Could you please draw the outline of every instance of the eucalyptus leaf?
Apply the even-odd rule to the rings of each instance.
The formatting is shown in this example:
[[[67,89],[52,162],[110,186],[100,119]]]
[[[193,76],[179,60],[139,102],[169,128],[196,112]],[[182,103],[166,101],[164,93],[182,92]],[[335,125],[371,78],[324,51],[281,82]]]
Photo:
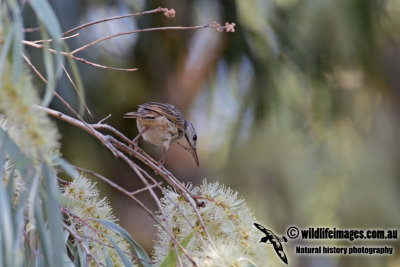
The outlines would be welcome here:
[[[124,252],[122,251],[118,245],[109,235],[105,234],[107,238],[112,244],[114,248],[117,252],[123,262],[126,267],[133,267],[132,263],[129,260],[126,256]]]
[[[49,105],[52,99],[55,90],[56,84],[56,76],[54,70],[54,63],[53,56],[50,51],[49,52],[50,47],[49,43],[45,42],[44,44],[43,55],[45,69],[47,78],[46,89],[42,102],[42,106],[46,106],[45,107]],[[40,28],[41,34],[43,39],[48,39],[48,37],[47,33],[43,27],[41,22],[40,24]]]
[[[74,177],[78,176],[79,173],[78,172],[69,162],[64,159],[60,157],[55,157],[53,161],[54,161],[55,165],[56,164],[64,170],[70,177]]]
[[[113,267],[113,264],[111,259],[106,248],[103,246],[103,252],[105,256],[106,262],[106,266],[109,267]]]
[[[19,148],[18,146],[4,129],[0,128],[0,140],[2,140],[2,143],[0,145],[0,149],[4,150],[14,163],[16,168],[18,169],[22,177],[24,177],[28,169],[32,170],[33,172],[33,165],[30,159],[27,158],[24,154]],[[30,168],[27,168],[28,163],[30,166]]]
[[[164,260],[161,264],[160,267],[175,267],[177,264],[177,256],[173,247],[171,250]],[[198,226],[181,241],[180,243],[184,249],[185,248],[186,248],[190,241],[193,237],[195,233],[200,227],[201,226]],[[178,246],[179,257],[182,253],[182,252]]]
[[[79,96],[79,113],[82,117],[85,111],[84,106],[85,101],[84,86],[82,80],[81,75],[77,66],[76,61],[72,58],[67,56],[67,60],[71,69],[72,78],[75,84],[76,88],[78,92],[77,92]],[[64,41],[63,48],[64,46],[64,51],[68,53],[70,52],[70,50],[67,43],[65,42]]]
[[[54,266],[64,266],[64,257],[66,253],[63,233],[62,226],[62,218],[59,205],[57,200],[59,193],[56,182],[57,178],[54,173],[54,170],[50,168],[47,164],[44,164],[43,169],[44,178],[46,186],[46,198],[44,204],[48,217],[49,228],[50,234],[50,238],[52,246],[53,254],[52,254]]]
[[[8,6],[12,14],[12,19],[10,31],[13,31],[13,44],[12,59],[13,81],[14,85],[18,82],[22,67],[22,56],[23,46],[22,41],[24,38],[23,25],[23,21],[21,11],[18,2],[15,0],[7,0]]]
[[[61,51],[62,43],[61,36],[62,38],[62,32],[60,24],[56,15],[54,11],[50,5],[47,0],[30,0],[29,2],[34,10],[36,14],[43,23],[53,39],[53,43],[55,50],[59,52],[56,55],[57,73],[59,76],[62,70],[61,66],[63,65],[64,61],[63,56],[59,53]]]
[[[43,260],[47,266],[56,266],[54,265],[53,264],[53,259],[52,255],[53,251],[51,246],[51,242],[50,237],[48,231],[45,230],[45,224],[43,218],[43,211],[40,204],[38,199],[36,199],[34,203],[30,203],[34,205],[34,211],[35,219],[37,227],[37,231],[39,238],[39,249],[40,253],[45,257],[36,257],[37,261],[41,261]]]
[[[12,261],[13,263],[13,250],[12,252],[13,244],[13,232],[12,215],[10,197],[2,181],[0,181],[0,210],[2,214],[0,217],[0,230],[2,237],[0,240],[2,244],[1,245],[3,249],[2,253],[4,257],[2,260],[2,264],[5,266],[13,266]]]
[[[127,231],[120,226],[110,221],[109,221],[102,219],[94,219],[102,223],[106,226],[111,230],[117,233],[126,239],[132,246],[134,248],[137,255],[141,263],[146,267],[151,267],[151,261],[148,255],[144,249],[135,241]]]
[[[13,50],[12,64],[13,72],[13,83],[17,85],[22,68],[22,59],[23,45],[22,40],[24,39],[23,24],[22,17],[20,13],[19,8],[18,10],[14,16],[15,22],[14,20],[13,29],[14,33]]]
[[[76,241],[75,243],[77,248],[78,257],[75,257],[75,258],[74,262],[75,266],[79,266],[84,267],[86,266],[86,260],[87,256],[85,251],[84,250],[81,246],[79,242]]]

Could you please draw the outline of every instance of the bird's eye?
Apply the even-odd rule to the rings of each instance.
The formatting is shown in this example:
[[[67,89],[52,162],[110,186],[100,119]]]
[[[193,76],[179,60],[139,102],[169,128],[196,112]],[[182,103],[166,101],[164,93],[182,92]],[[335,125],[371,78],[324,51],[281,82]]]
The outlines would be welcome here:
[[[195,141],[197,140],[197,136],[195,134],[193,137],[194,142]]]

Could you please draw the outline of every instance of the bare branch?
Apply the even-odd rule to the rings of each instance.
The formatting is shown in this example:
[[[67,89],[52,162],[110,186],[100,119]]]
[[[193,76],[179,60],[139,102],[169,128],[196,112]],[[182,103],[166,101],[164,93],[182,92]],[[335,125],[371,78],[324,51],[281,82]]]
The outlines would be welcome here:
[[[82,29],[96,24],[110,21],[130,17],[149,14],[160,12],[161,12],[165,9],[160,7],[159,8],[147,11],[123,15],[107,18],[84,24],[69,30],[63,33],[63,35],[66,35],[71,33]]]
[[[55,54],[59,53],[64,56],[69,57],[77,61],[96,67],[105,69],[109,69],[121,71],[134,71],[139,70],[136,68],[119,68],[111,67],[95,63],[89,61],[85,59],[78,57],[75,56],[70,53],[65,52],[61,51],[59,52],[53,49],[49,49],[47,50],[54,54]],[[32,41],[22,40],[23,44],[39,49],[45,49],[45,46],[40,44],[38,44]]]
[[[75,240],[79,242],[81,246],[85,251],[87,255],[91,257],[95,262],[97,266],[104,266],[104,264],[103,264],[97,260],[97,258],[93,256],[93,255],[89,249],[86,245],[84,240],[71,228],[65,223],[63,223],[64,228],[73,236]]]
[[[71,52],[71,56],[78,52],[82,51],[98,43],[120,36],[132,34],[137,33],[154,31],[169,30],[196,30],[205,28],[209,28],[212,26],[209,24],[204,24],[206,25],[196,26],[191,26],[187,27],[181,26],[159,27],[149,28],[136,30],[115,34],[105,37],[101,38],[90,43],[80,47],[76,49]]]
[[[91,117],[93,118],[93,116],[91,112],[88,107],[84,101],[83,97],[80,93],[71,77],[70,76],[68,72],[64,66],[63,64],[62,67],[62,68],[68,79],[72,85],[74,87],[75,91],[84,105],[86,110],[90,116]]]
[[[61,40],[64,40],[76,37],[80,35],[80,33],[77,33],[69,36],[63,37],[62,36]],[[49,39],[45,40],[39,40],[31,41],[34,43],[51,42],[54,41],[52,40],[54,39]]]

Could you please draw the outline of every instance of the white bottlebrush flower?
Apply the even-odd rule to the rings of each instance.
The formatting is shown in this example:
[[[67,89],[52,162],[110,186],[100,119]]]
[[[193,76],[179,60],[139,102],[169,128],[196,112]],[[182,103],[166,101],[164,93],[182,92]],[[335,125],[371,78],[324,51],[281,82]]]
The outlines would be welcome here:
[[[40,100],[35,89],[34,89],[30,73],[26,68],[22,68],[18,82],[14,85],[11,65],[6,62],[3,75],[2,74],[0,105],[1,123],[13,140],[25,154],[27,156],[36,159],[39,154],[43,156],[47,159],[51,159],[53,154],[58,154],[59,146],[59,134],[55,125],[48,117],[45,113],[34,108],[33,104],[39,104]]]
[[[194,259],[200,266],[209,267],[225,267],[230,266],[235,267],[239,267],[256,266],[256,264],[243,249],[240,244],[228,241],[222,240],[216,240],[215,248],[210,247],[210,248],[203,251],[202,256]]]
[[[259,232],[253,224],[256,220],[253,214],[245,204],[244,200],[238,197],[238,193],[218,183],[208,183],[205,181],[198,187],[188,187],[194,195],[195,195],[205,204],[198,208],[199,212],[210,235],[217,247],[212,247],[208,241],[204,242],[195,234],[186,249],[188,253],[196,262],[200,266],[265,266],[267,262],[266,247],[259,244],[261,236]],[[191,206],[180,196],[173,190],[167,189],[164,193],[164,197],[161,199],[162,207],[167,218],[169,224],[172,229],[176,239],[180,241],[193,231],[192,225],[197,226],[199,222],[197,217]],[[153,259],[158,265],[162,262],[173,246],[169,235],[164,231],[160,225],[156,225],[157,229]],[[184,255],[182,259],[185,266],[190,266],[189,262]],[[205,241],[206,236],[202,229],[198,230]],[[158,215],[161,222],[162,216]],[[164,227],[167,227],[164,222]]]
[[[2,173],[3,171],[3,180],[4,184],[10,183],[10,179],[12,176],[14,192],[13,200],[14,204],[18,203],[19,198],[20,194],[26,190],[26,185],[18,170],[17,171],[14,167],[14,163],[7,157],[4,162],[3,168]]]
[[[3,180],[4,184],[7,184],[12,176],[14,184],[13,186],[14,190],[14,198],[13,196],[14,203],[17,203],[19,197],[21,193],[22,192],[26,190],[26,186],[25,183],[18,170],[14,168],[14,164],[12,160],[7,156],[2,167]],[[5,116],[0,114],[0,128],[5,131],[7,131],[18,143],[18,136],[12,135],[14,134],[9,131],[11,127],[12,128],[9,123]]]
[[[124,265],[116,250],[111,247],[111,243],[106,236],[107,235],[115,241],[121,249],[122,251],[127,252],[126,256],[134,263],[129,254],[131,253],[128,243],[122,237],[111,230],[101,223],[92,219],[104,219],[115,223],[117,221],[106,198],[101,199],[95,183],[86,178],[82,175],[78,175],[71,183],[62,186],[62,195],[66,204],[67,213],[69,222],[79,235],[88,237],[88,246],[92,253],[101,263],[105,264],[106,262],[101,246],[105,243],[108,246],[104,246],[108,253],[113,263],[113,266],[124,266]],[[90,261],[91,265],[95,265],[95,261]]]

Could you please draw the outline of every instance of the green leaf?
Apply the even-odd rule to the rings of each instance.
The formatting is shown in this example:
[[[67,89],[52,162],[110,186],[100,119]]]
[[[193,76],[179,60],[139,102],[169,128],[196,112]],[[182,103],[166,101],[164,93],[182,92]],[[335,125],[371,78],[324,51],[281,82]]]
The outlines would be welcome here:
[[[177,258],[174,247],[171,250],[164,260],[161,264],[160,267],[175,267],[177,264]],[[184,249],[185,248],[186,248],[195,233],[201,226],[198,226],[181,241],[180,243]],[[178,246],[179,257],[182,253],[182,252]]]
[[[70,240],[67,240],[66,242],[68,250],[69,248],[70,254],[71,254],[73,259],[75,259],[77,255],[77,253],[78,253],[76,248],[74,246]]]
[[[84,250],[81,246],[79,242],[76,241],[75,243],[77,248],[78,256],[79,257],[75,257],[74,262],[75,266],[79,266],[84,267],[86,266],[86,260],[87,256],[85,251]]]
[[[55,13],[49,4],[46,0],[31,0],[29,2],[40,20],[39,24],[41,29],[41,35],[44,40],[48,39],[48,36],[42,25],[46,28],[50,35],[53,40],[51,43],[56,51],[56,70],[54,73],[54,64],[52,55],[49,50],[50,46],[48,42],[44,42],[43,57],[44,55],[45,68],[48,82],[46,86],[46,91],[42,103],[43,106],[48,106],[51,101],[55,89],[56,81],[56,77],[60,76],[62,72],[62,68],[61,67],[64,63],[64,59],[60,52],[62,51],[62,34],[60,25]]]
[[[109,221],[102,219],[94,219],[97,221],[101,222],[111,230],[117,233],[126,239],[132,246],[134,248],[137,255],[141,263],[146,267],[151,267],[151,261],[148,255],[144,249],[135,241],[127,231],[120,226],[110,221]]]
[[[43,260],[46,264],[48,266],[56,266],[52,264],[52,254],[51,243],[48,231],[45,230],[45,224],[43,218],[43,211],[40,204],[38,199],[37,198],[33,204],[34,206],[34,210],[35,220],[37,227],[36,227],[39,238],[39,249],[40,253],[45,257],[36,257],[36,258],[39,262]]]
[[[17,145],[12,139],[6,131],[1,128],[0,129],[0,140],[2,140],[2,143],[0,143],[0,148],[4,150],[8,155],[14,163],[17,170],[20,172],[21,176],[25,178],[28,171],[32,171],[34,170],[33,165],[30,159],[27,158]]]
[[[30,0],[29,2],[34,10],[36,14],[43,23],[53,39],[54,47],[56,51],[61,51],[62,41],[61,39],[62,35],[61,27],[54,11],[50,5],[47,0]],[[63,65],[64,60],[63,56],[58,52],[56,56],[57,68],[57,73],[60,75],[62,70],[61,65]]]
[[[0,243],[1,241],[1,246],[3,250],[1,254],[3,254],[4,258],[2,258],[2,264],[0,265],[7,266],[12,266],[13,258],[13,250],[12,252],[13,244],[13,231],[12,218],[11,214],[12,214],[11,208],[10,197],[8,194],[3,182],[0,180],[0,209],[1,213],[0,220],[0,231],[1,235]]]
[[[103,252],[105,256],[106,262],[106,267],[113,267],[113,264],[111,259],[106,248],[103,246],[102,245],[103,249]]]
[[[82,117],[84,114],[85,109],[84,107],[85,99],[84,88],[80,73],[77,66],[76,61],[72,58],[67,56],[67,60],[71,69],[72,78],[75,84],[76,88],[78,92],[77,92],[79,96],[79,113]],[[68,53],[70,52],[70,50],[67,43],[65,42],[63,43],[64,51]]]
[[[24,39],[23,24],[22,17],[18,7],[18,9],[14,15],[14,19],[15,19],[13,26],[14,35],[13,50],[12,65],[13,71],[13,83],[17,85],[22,68],[22,59],[23,45],[22,40]]]
[[[3,169],[4,167],[2,166],[4,166],[6,158],[6,151],[7,150],[3,149],[5,139],[6,141],[6,135],[0,133],[0,165]],[[4,171],[0,171],[0,181],[3,181],[4,175]]]
[[[36,14],[39,18],[44,24],[51,35],[54,38],[58,40],[61,38],[62,34],[60,25],[56,15],[49,3],[45,0],[30,0],[29,2],[34,10]]]
[[[48,222],[50,234],[50,240],[52,248],[52,258],[53,266],[64,266],[64,256],[66,255],[64,239],[62,227],[62,218],[59,205],[57,199],[59,193],[57,187],[57,178],[54,173],[54,170],[50,168],[47,164],[44,164],[43,169],[44,178],[46,186],[46,197],[44,201],[44,205],[48,216]]]
[[[74,177],[78,176],[79,173],[78,172],[69,162],[64,159],[60,157],[55,157],[54,159],[54,163],[58,165],[57,166],[61,167],[69,176],[74,178]]]
[[[22,56],[23,46],[22,41],[24,38],[23,25],[23,21],[21,11],[18,2],[15,0],[8,0],[8,7],[10,8],[12,15],[12,27],[8,30],[14,31],[13,38],[14,36],[13,43],[12,61],[13,77],[13,83],[15,84],[18,82],[20,73],[22,68]]]
[[[20,192],[19,194],[18,201],[14,214],[13,222],[14,232],[14,245],[13,249],[15,257],[14,264],[16,266],[22,266],[23,264],[23,260],[20,256],[22,253],[22,249],[21,245],[24,240],[23,233],[24,232],[20,229],[24,229],[25,221],[25,214],[27,203],[26,199],[27,201],[28,192]],[[17,253],[21,252],[21,254]]]
[[[48,106],[50,103],[52,99],[56,84],[56,77],[54,71],[54,64],[53,57],[50,51],[49,52],[50,46],[47,42],[44,42],[43,56],[45,69],[46,71],[46,76],[47,80],[46,89],[42,102],[42,106]],[[41,33],[42,38],[46,40],[48,37],[47,33],[43,27],[41,22],[40,24],[39,22]]]
[[[105,235],[107,238],[112,244],[114,248],[117,252],[123,262],[126,267],[133,267],[132,263],[129,260],[126,256],[124,252],[121,250],[117,244],[109,235],[105,234]]]

